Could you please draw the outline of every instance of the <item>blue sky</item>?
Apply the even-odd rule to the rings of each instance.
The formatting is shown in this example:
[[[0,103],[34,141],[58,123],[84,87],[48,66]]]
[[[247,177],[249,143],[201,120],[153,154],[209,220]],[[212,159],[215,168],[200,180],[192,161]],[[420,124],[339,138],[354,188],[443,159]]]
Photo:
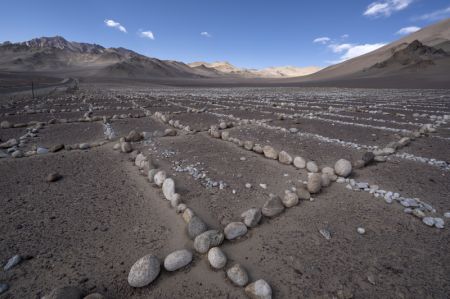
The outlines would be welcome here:
[[[275,1],[255,0],[180,0],[148,1],[79,0],[75,1],[35,0],[16,0],[0,2],[0,41],[24,41],[35,37],[60,35],[69,40],[95,43],[108,47],[125,47],[148,56],[187,62],[200,61],[228,61],[240,67],[258,68],[284,65],[307,66],[313,65],[324,66],[353,57],[399,38],[406,33],[450,17],[450,2],[442,0],[327,0],[302,1],[298,0],[279,0]],[[403,28],[402,35],[398,32]]]

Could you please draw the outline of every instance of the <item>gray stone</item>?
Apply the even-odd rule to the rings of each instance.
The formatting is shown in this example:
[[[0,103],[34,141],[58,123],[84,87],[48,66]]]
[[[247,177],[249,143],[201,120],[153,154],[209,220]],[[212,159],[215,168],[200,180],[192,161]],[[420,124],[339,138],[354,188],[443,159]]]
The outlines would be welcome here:
[[[175,190],[175,183],[173,179],[171,178],[166,178],[163,183],[162,186],[162,190],[164,197],[168,200],[172,200],[173,196],[174,198]]]
[[[306,160],[304,158],[300,157],[295,157],[293,162],[294,166],[300,169],[302,169],[306,167]]]
[[[2,121],[0,124],[0,128],[4,129],[11,128],[12,126],[12,124],[8,121]]]
[[[235,264],[235,265],[228,269],[226,273],[227,273],[227,277],[237,286],[243,287],[243,286],[247,285],[249,278],[248,280],[248,275],[246,270],[239,264]]]
[[[274,159],[274,160],[278,159],[278,151],[277,151],[272,147],[267,145],[263,147],[263,152],[265,157],[269,159]]]
[[[149,284],[156,279],[160,272],[161,263],[157,257],[153,255],[149,254],[141,258],[137,261],[135,263],[131,268],[128,277],[128,282],[130,286],[135,287],[143,287]]]
[[[187,206],[183,212],[182,217],[185,222],[185,223],[189,223],[190,221],[195,215],[194,212],[189,208]]]
[[[299,198],[299,200],[310,200],[311,196],[309,191],[307,190],[302,186],[297,188],[296,192]]]
[[[252,208],[246,211],[241,214],[241,217],[244,223],[247,227],[253,227],[257,226],[262,217],[261,209],[259,208]]]
[[[322,185],[322,178],[320,174],[316,173],[312,173],[309,177],[308,179],[307,188],[310,193],[316,193],[320,192]]]
[[[36,150],[36,153],[39,154],[46,154],[50,151],[46,148],[42,147],[38,147]]]
[[[288,165],[292,163],[293,159],[292,158],[287,152],[284,151],[280,151],[282,152],[279,152],[278,157],[280,163]]]
[[[14,139],[9,139],[9,140],[0,144],[0,148],[8,148],[18,145],[18,141],[17,140],[13,138]]]
[[[331,180],[328,174],[323,174],[322,172],[321,177],[321,183],[322,187],[327,187],[331,184]]]
[[[444,220],[441,218],[434,218],[434,223],[435,227],[440,228],[438,229],[443,229],[444,227]]]
[[[252,299],[271,299],[272,297],[272,292],[271,288],[267,282],[262,279],[260,279],[245,287],[245,292],[248,297]]]
[[[434,226],[435,222],[433,217],[424,217],[422,220],[424,224],[425,224],[431,227]]]
[[[251,150],[252,150],[254,146],[254,142],[252,141],[245,141],[244,143],[244,147],[245,149],[250,151]]]
[[[175,136],[177,135],[177,131],[173,129],[169,128],[164,131],[164,136]]]
[[[2,294],[6,292],[9,288],[9,285],[5,283],[0,283],[0,294]]]
[[[316,173],[319,171],[319,168],[316,162],[314,161],[308,161],[306,164],[306,168],[309,172]]]
[[[194,215],[190,220],[188,223],[187,228],[188,236],[192,239],[194,239],[199,235],[207,230],[207,225],[199,217]],[[185,212],[186,214],[186,209]]]
[[[225,238],[229,240],[232,240],[240,237],[246,234],[247,232],[247,227],[244,223],[240,222],[231,222],[226,226],[224,230]]]
[[[375,155],[373,152],[369,151],[367,152],[365,152],[362,157],[361,160],[364,161],[364,165],[367,165],[374,161]]]
[[[285,194],[282,200],[282,202],[286,208],[289,208],[294,206],[298,204],[299,200],[299,198],[297,194],[288,190],[286,190]]]
[[[148,171],[148,175],[147,176],[150,183],[153,183],[154,182],[154,178],[156,174],[159,170],[157,169],[151,169]]]
[[[135,130],[131,130],[127,136],[126,136],[125,140],[128,142],[137,142],[143,139],[142,135],[135,131]]]
[[[329,230],[325,229],[320,229],[319,231],[320,233],[325,239],[330,240],[331,238],[331,232]]]
[[[10,155],[14,158],[22,158],[23,156],[23,152],[20,150],[16,150]]]
[[[156,173],[154,177],[154,182],[157,186],[161,187],[164,182],[166,178],[167,177],[166,172],[161,170]]]
[[[189,251],[185,249],[181,249],[183,250],[178,250],[171,253],[165,258],[164,263],[164,268],[168,271],[174,271],[179,269],[187,265],[191,262],[193,257],[192,252]]]
[[[41,299],[80,299],[82,298],[82,294],[80,290],[76,287],[70,286],[65,286],[67,287],[56,288],[51,291],[48,295],[46,295]]]
[[[208,252],[208,260],[211,266],[216,269],[221,269],[225,266],[227,262],[227,258],[223,252],[219,247],[212,247]]]
[[[54,182],[60,180],[62,177],[59,173],[55,172],[56,173],[51,173],[46,177],[46,181],[49,182]]]
[[[285,208],[279,196],[274,195],[270,193],[270,198],[266,201],[262,208],[262,214],[265,216],[270,217],[274,217],[281,213],[282,213]]]
[[[64,149],[64,144],[59,144],[55,145],[50,148],[50,152],[52,152],[52,153],[60,151],[60,150]]]
[[[130,143],[128,142],[122,142],[120,145],[121,152],[126,153],[130,153],[132,151],[132,147]]]
[[[79,149],[84,150],[89,149],[91,147],[90,144],[86,143],[80,143],[79,145]]]
[[[349,160],[341,159],[336,162],[334,167],[335,171],[336,174],[342,177],[347,177],[351,174],[352,170],[352,166]]]
[[[208,251],[211,247],[215,247],[221,245],[224,239],[224,234],[221,232],[217,230],[209,230],[200,234],[195,238],[194,243],[194,247],[196,251],[203,254],[204,253],[208,252]]]
[[[14,255],[14,256],[10,258],[6,264],[5,263],[4,270],[6,271],[10,270],[12,268],[17,265],[22,261],[22,257],[19,255]]]

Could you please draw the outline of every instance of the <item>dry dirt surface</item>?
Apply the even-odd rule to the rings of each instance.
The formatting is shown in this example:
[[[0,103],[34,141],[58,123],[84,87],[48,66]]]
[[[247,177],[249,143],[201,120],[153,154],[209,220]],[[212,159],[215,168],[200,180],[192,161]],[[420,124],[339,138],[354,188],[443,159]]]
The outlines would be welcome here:
[[[31,98],[25,95],[0,95],[0,264],[0,298],[209,298],[387,298],[450,298],[450,202],[450,94],[444,90],[353,89],[329,88],[174,88],[81,84],[78,90]],[[216,234],[225,238],[199,251],[200,234],[206,230],[217,230]],[[238,287],[227,273],[237,263],[249,277]],[[157,262],[146,264],[150,270],[144,271],[132,266],[146,255],[153,255]],[[253,208],[254,217],[242,218],[241,214]],[[139,286],[135,285],[138,278],[145,281]]]

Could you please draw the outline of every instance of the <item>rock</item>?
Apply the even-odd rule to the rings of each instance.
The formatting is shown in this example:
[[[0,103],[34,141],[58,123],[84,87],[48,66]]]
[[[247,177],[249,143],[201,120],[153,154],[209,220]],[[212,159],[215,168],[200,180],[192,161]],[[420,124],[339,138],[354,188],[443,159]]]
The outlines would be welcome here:
[[[79,145],[79,149],[84,150],[88,149],[90,148],[90,144],[86,143],[80,143]]]
[[[279,162],[283,164],[287,164],[287,165],[291,164],[293,160],[291,156],[286,152],[285,151],[281,151],[278,155]]]
[[[194,213],[190,208],[186,208],[183,212],[182,217],[185,222],[185,223],[189,223],[192,218],[193,218],[195,214]]]
[[[135,287],[143,287],[149,284],[156,279],[160,272],[161,263],[157,257],[153,255],[149,254],[141,258],[137,261],[135,263],[131,268],[128,277],[128,282],[130,286]]]
[[[193,257],[192,253],[188,250],[184,249],[180,250],[178,250],[171,253],[165,258],[164,263],[164,268],[168,271],[174,271],[179,269],[187,265],[191,262]]]
[[[64,149],[64,144],[58,144],[56,145],[55,145],[50,148],[50,152],[54,153],[59,151],[63,149]]]
[[[278,152],[272,147],[267,145],[263,147],[263,152],[265,157],[269,159],[274,159],[274,160],[278,159]]]
[[[308,161],[306,164],[306,168],[309,172],[316,173],[319,171],[319,168],[316,162],[312,161]]]
[[[130,153],[132,151],[132,147],[130,143],[128,142],[122,142],[120,145],[121,152],[124,153]]]
[[[322,172],[321,179],[321,183],[322,187],[327,187],[331,184],[331,180],[328,174],[323,174]]]
[[[322,177],[320,174],[316,173],[312,173],[309,177],[308,179],[307,188],[310,193],[316,193],[320,192],[322,185]]]
[[[334,167],[335,171],[336,174],[342,177],[347,177],[351,174],[352,170],[352,166],[350,162],[349,161],[344,159],[341,159],[337,161]]]
[[[148,172],[148,173],[147,177],[150,183],[153,183],[154,182],[154,178],[156,174],[159,170],[157,169],[150,169]]]
[[[4,271],[8,271],[9,270],[20,263],[22,261],[22,257],[19,255],[14,255],[14,256],[10,258],[4,267]]]
[[[120,143],[116,143],[115,145],[114,143],[113,150],[117,150],[121,149],[121,144]]]
[[[424,217],[422,220],[422,222],[428,226],[432,227],[433,225],[434,227],[435,222],[433,217]]]
[[[170,204],[172,208],[177,208],[180,203],[181,205],[181,195],[177,193],[173,193],[170,197],[169,202],[170,200]]]
[[[165,171],[159,171],[155,174],[154,179],[154,183],[159,187],[161,187],[165,180],[167,176]]]
[[[310,200],[311,196],[309,191],[307,190],[302,186],[297,188],[296,192],[299,198],[299,200]]]
[[[62,287],[53,289],[49,294],[42,297],[42,299],[80,299],[82,298],[82,294],[80,290],[76,287],[70,286],[65,286],[67,287]]]
[[[252,208],[246,211],[241,214],[241,217],[244,223],[247,227],[254,227],[258,224],[262,217],[261,209],[259,208]]]
[[[135,156],[134,160],[135,166],[136,166],[140,169],[143,169],[146,165],[147,164],[148,166],[148,160],[146,156],[141,153],[139,153]],[[135,153],[137,151],[133,151],[131,154]]]
[[[54,182],[60,180],[62,177],[59,173],[55,172],[54,173],[50,173],[46,178],[46,181],[49,182]]]
[[[171,178],[166,178],[163,183],[162,185],[162,189],[164,197],[168,200],[172,200],[173,197],[175,193],[175,183],[173,179]]]
[[[361,169],[366,166],[365,165],[365,164],[363,160],[356,160],[353,164],[353,168],[357,169]]]
[[[14,158],[22,158],[23,156],[23,152],[20,150],[16,150],[10,155]]]
[[[357,230],[358,233],[362,235],[363,234],[365,234],[365,229],[361,227],[358,227]]]
[[[91,294],[90,294],[84,297],[83,299],[106,299],[106,297],[99,293],[93,293]]]
[[[229,240],[232,240],[240,237],[246,234],[247,232],[247,227],[244,223],[240,222],[231,222],[226,226],[224,230],[225,238]]]
[[[14,139],[9,139],[9,140],[0,144],[0,148],[4,148],[4,149],[12,147],[18,145],[18,141],[17,140],[13,138]]]
[[[259,144],[255,144],[255,145],[252,150],[257,153],[262,154],[263,154],[263,149]]]
[[[282,213],[285,208],[279,196],[274,195],[270,193],[270,198],[267,200],[263,206],[262,211],[261,211],[264,216],[271,217],[277,216],[278,214]]]
[[[135,131],[135,130],[131,130],[128,135],[125,137],[125,141],[130,142],[137,142],[143,139],[142,135]]]
[[[173,129],[169,128],[164,131],[164,136],[175,136],[177,135],[177,131]]]
[[[331,238],[331,234],[329,230],[325,229],[320,229],[319,231],[320,233],[325,239],[330,240]]]
[[[2,121],[0,124],[0,128],[4,129],[11,128],[12,126],[12,124],[8,121]]]
[[[237,286],[243,287],[243,286],[247,285],[248,281],[248,275],[246,270],[239,264],[235,264],[235,265],[228,269],[226,273],[227,273],[227,277]]]
[[[194,239],[199,235],[207,230],[207,225],[199,217],[194,215],[190,220],[188,223],[187,228],[188,236],[192,239]]]
[[[286,190],[285,194],[282,200],[282,204],[283,203],[285,207],[289,208],[294,206],[298,204],[299,200],[299,198],[297,194],[288,190]]]
[[[272,297],[272,292],[271,288],[267,282],[261,279],[258,280],[250,284],[246,287],[245,288],[245,292],[249,298],[254,299],[271,299]]]
[[[186,204],[180,203],[182,204],[180,204],[176,207],[176,211],[178,214],[183,213],[186,209],[187,208]]]
[[[327,174],[332,181],[336,181],[337,177],[335,173],[333,168],[331,167],[325,166],[327,167],[323,167],[321,171],[323,175],[324,174]]]
[[[385,162],[387,161],[387,157],[385,156],[375,156],[374,161],[377,162]]]
[[[374,161],[375,155],[373,152],[369,151],[367,152],[365,152],[362,157],[361,160],[364,161],[364,165],[367,165]]]
[[[208,251],[211,247],[215,247],[221,245],[224,239],[224,234],[221,232],[217,230],[209,230],[200,234],[195,238],[194,243],[194,247],[196,251],[203,254],[204,253],[208,252]]]
[[[302,169],[306,167],[306,160],[304,158],[300,157],[295,157],[293,162],[294,166],[300,169]]]
[[[222,250],[218,247],[212,247],[208,252],[208,260],[211,266],[216,269],[220,269],[224,267],[226,265],[227,261],[227,259],[225,255]]]
[[[443,219],[441,218],[434,218],[434,224],[436,228],[442,229],[444,228],[444,224],[445,224]]]
[[[419,209],[414,209],[412,212],[413,215],[421,219],[425,217],[425,213]]]
[[[39,154],[47,154],[49,151],[47,148],[39,147],[36,149],[36,153]]]
[[[252,141],[245,141],[244,143],[244,147],[245,149],[250,151],[252,150],[254,146],[254,142]]]
[[[7,291],[9,289],[9,285],[5,283],[0,283],[0,295]]]
[[[221,135],[222,140],[227,141],[229,140],[229,135],[230,135],[228,131],[223,131],[222,130]]]

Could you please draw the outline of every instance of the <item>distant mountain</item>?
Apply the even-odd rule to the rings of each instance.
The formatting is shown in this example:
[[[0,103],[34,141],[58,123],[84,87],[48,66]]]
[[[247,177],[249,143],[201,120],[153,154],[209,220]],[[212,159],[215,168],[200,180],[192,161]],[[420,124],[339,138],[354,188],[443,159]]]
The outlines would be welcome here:
[[[318,72],[321,68],[313,66],[307,67],[282,66],[278,67],[271,67],[259,70],[255,69],[239,68],[225,61],[221,62],[214,62],[210,63],[204,62],[197,62],[189,63],[188,65],[194,68],[197,68],[201,66],[218,71],[218,72],[233,76],[237,76],[247,78],[282,78],[303,76]]]

